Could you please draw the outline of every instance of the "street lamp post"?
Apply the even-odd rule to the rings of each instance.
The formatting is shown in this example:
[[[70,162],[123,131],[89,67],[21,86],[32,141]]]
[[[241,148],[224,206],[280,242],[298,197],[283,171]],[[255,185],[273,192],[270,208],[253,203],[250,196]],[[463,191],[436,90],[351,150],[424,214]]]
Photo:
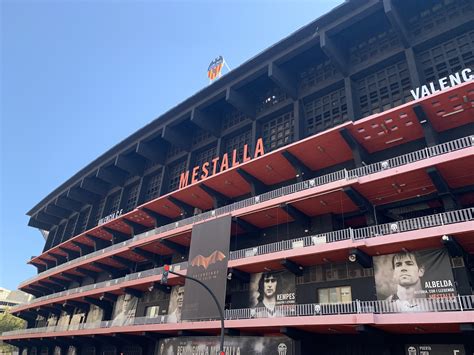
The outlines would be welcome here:
[[[163,269],[164,271],[162,277],[162,283],[167,283],[167,279],[168,273],[170,273],[196,282],[205,288],[209,293],[215,302],[219,312],[220,316],[221,325],[220,344],[220,355],[225,355],[224,348],[224,316],[222,308],[217,298],[210,288],[201,281],[197,279],[190,276],[178,273],[171,270],[170,265],[164,265]]]

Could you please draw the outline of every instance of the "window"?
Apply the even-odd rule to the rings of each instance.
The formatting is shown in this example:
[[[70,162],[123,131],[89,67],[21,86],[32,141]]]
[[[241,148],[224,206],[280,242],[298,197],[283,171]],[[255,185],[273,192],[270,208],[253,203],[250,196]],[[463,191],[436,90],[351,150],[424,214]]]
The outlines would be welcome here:
[[[129,345],[125,345],[123,346],[121,354],[134,355],[142,355],[142,349],[140,345],[136,344],[131,344]],[[118,354],[118,353],[119,352],[115,353]]]
[[[161,177],[162,173],[161,171],[146,177],[146,187],[144,199],[145,202],[148,201],[152,200],[159,196],[161,184]]]
[[[211,133],[208,131],[199,128],[195,130],[195,131],[192,138],[192,146],[194,147],[205,141],[209,140],[211,137]]]
[[[299,90],[302,91],[308,90],[319,85],[323,82],[330,79],[334,78],[340,75],[338,71],[328,59],[327,61],[319,63],[316,65],[308,68],[303,71],[299,74]]]
[[[259,98],[259,102],[257,105],[257,113],[263,112],[264,111],[281,102],[285,101],[287,98],[287,94],[278,87],[273,87],[273,88],[267,91],[264,95]]]
[[[373,268],[362,268],[358,263],[327,263],[329,264],[317,265],[306,268],[303,275],[296,278],[296,285],[302,284],[324,282],[331,281],[352,279],[356,278],[373,277]]]
[[[419,57],[423,71],[425,82],[434,82],[443,77],[445,77],[458,71],[464,68],[472,68],[474,65],[474,30],[451,39],[420,53],[418,57]]]
[[[185,160],[178,162],[171,166],[170,165],[169,172],[169,179],[168,192],[170,192],[177,189],[179,185],[180,175],[185,172],[186,168],[186,160]]]
[[[79,234],[85,231],[87,227],[88,218],[90,213],[91,208],[90,206],[80,212],[77,223],[76,224],[76,234]]]
[[[377,72],[366,76],[357,82],[359,89],[359,100],[361,117],[365,117],[375,113],[379,113],[391,108],[395,107],[412,100],[410,90],[412,86],[407,65],[405,61],[401,61]]]
[[[306,129],[307,135],[311,135],[346,121],[348,120],[346,97],[344,88],[341,88],[321,97],[317,97],[305,103],[304,105],[306,124]]]
[[[184,149],[182,147],[175,145],[170,145],[170,147],[167,153],[167,159],[170,159],[178,155],[183,152],[184,152]]]
[[[96,207],[96,209],[93,221],[92,222],[91,227],[97,226],[100,218],[101,218],[105,203],[105,197],[101,199]]]
[[[74,231],[76,226],[76,224],[79,214],[76,214],[69,218],[69,219],[66,226],[62,240],[63,241],[68,239],[73,236]]]
[[[194,161],[194,166],[201,166],[205,163],[207,162],[211,162],[216,156],[216,148],[214,145],[213,147],[202,150],[196,154]]]
[[[115,346],[111,345],[103,345],[102,348],[102,355],[116,355],[116,350]]]
[[[121,194],[120,191],[112,195],[107,198],[107,202],[105,210],[103,214],[104,217],[114,213],[119,210],[119,206]]]
[[[235,126],[244,121],[248,120],[248,117],[243,113],[238,110],[232,110],[224,115],[224,117],[222,125],[222,129],[225,130]]]
[[[225,152],[229,154],[232,158],[232,153],[234,149],[237,151],[238,155],[238,159],[241,160],[242,158],[244,145],[246,144],[250,144],[251,138],[251,130],[248,130],[238,135],[233,136],[225,140]],[[249,150],[254,148],[249,146]]]
[[[293,130],[294,126],[293,111],[289,111],[270,120],[263,124],[262,129],[262,136],[264,143],[266,152],[270,151],[288,144],[293,141]]]
[[[340,286],[342,287],[324,288],[318,290],[318,297],[319,303],[323,304],[344,303],[348,303],[352,302],[351,287],[349,286]]]
[[[136,207],[138,196],[139,186],[140,186],[139,182],[137,182],[127,187],[126,188],[124,194],[124,198],[123,196],[125,203],[124,208],[124,212],[127,212],[132,210]]]
[[[51,246],[55,246],[61,243],[62,241],[62,239],[66,225],[66,223],[63,223],[58,226],[57,231],[54,237],[53,245]]]
[[[160,307],[156,305],[154,306],[152,306],[146,307],[146,317],[153,318],[155,318],[159,316],[159,313]]]
[[[468,1],[461,1],[443,0],[445,1],[427,2],[419,2],[428,5],[428,7],[423,8],[414,16],[408,19],[408,28],[414,38],[416,38],[423,34],[428,33],[442,26],[444,26],[448,23],[457,23],[457,21],[462,21],[462,16],[472,16],[474,9],[472,2]]]
[[[390,28],[385,31],[373,34],[368,38],[363,41],[358,43],[354,46],[349,49],[350,56],[350,60],[352,65],[356,65],[364,62],[377,56],[387,52],[394,48],[400,47],[401,45],[400,41],[394,29]]]
[[[452,257],[451,259],[451,263],[453,268],[464,268],[465,266],[464,260],[463,257]]]

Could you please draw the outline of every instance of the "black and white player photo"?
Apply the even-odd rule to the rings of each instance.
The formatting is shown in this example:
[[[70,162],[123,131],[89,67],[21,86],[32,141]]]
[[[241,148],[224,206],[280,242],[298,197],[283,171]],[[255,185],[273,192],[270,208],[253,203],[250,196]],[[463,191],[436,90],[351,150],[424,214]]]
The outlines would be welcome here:
[[[282,309],[278,306],[294,304],[296,300],[295,283],[295,279],[294,275],[288,272],[276,271],[267,272],[252,274],[250,285],[250,298],[249,302],[251,308],[255,308],[257,317],[273,317],[282,315]]]
[[[113,325],[116,326],[128,324],[135,316],[135,314],[138,302],[138,298],[133,296],[129,294],[123,294],[117,298],[113,314]]]
[[[422,300],[431,299],[448,298],[455,295],[454,282],[448,253],[443,249],[433,249],[435,250],[411,251],[402,251],[398,253],[379,256],[374,257],[374,269],[377,294],[377,299],[391,302],[396,310],[403,312],[426,310],[430,303]]]
[[[182,285],[177,285],[172,288],[169,305],[168,310],[168,323],[176,323],[181,321],[185,287]]]

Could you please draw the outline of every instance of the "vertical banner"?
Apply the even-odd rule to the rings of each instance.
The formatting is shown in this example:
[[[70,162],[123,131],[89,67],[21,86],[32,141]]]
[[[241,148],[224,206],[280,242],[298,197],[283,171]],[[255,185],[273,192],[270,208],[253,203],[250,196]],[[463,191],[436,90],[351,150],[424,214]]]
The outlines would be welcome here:
[[[412,252],[404,252],[373,257],[377,298],[379,300],[386,300],[393,303],[397,311],[430,311],[430,306],[435,299],[448,299],[456,296],[455,284],[450,261],[447,250],[443,249],[434,249]]]
[[[227,216],[193,226],[188,266],[187,275],[197,279],[209,287],[223,306],[225,301],[230,240],[231,224],[231,215]],[[215,318],[219,318],[219,312],[214,301],[206,289],[197,283],[191,280],[186,280],[185,285],[182,318],[186,320],[193,320]]]

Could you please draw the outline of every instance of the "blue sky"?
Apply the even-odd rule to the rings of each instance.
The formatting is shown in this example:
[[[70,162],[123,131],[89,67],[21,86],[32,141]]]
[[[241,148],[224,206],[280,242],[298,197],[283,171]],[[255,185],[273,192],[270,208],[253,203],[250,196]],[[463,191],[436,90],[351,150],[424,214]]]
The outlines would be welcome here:
[[[25,213],[50,192],[98,156],[135,131],[208,84],[206,73],[210,60],[222,54],[230,66],[234,68],[341,3],[333,0],[213,1],[195,0],[156,1],[66,0],[46,1],[2,0],[1,5],[1,53],[0,240],[0,287],[15,289],[21,281],[35,274],[35,268],[25,263],[31,256],[40,254],[44,243],[39,231],[27,226],[28,218]]]

